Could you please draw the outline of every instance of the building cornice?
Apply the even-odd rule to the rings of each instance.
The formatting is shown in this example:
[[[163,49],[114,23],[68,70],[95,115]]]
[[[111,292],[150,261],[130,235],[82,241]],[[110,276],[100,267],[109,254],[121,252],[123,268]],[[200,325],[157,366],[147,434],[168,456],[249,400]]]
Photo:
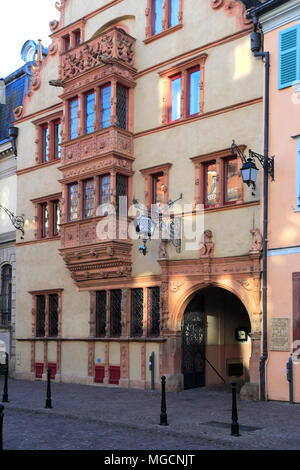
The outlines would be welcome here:
[[[260,16],[259,19],[264,34],[268,33],[294,21],[298,21],[300,18],[300,4],[299,0],[292,0]]]

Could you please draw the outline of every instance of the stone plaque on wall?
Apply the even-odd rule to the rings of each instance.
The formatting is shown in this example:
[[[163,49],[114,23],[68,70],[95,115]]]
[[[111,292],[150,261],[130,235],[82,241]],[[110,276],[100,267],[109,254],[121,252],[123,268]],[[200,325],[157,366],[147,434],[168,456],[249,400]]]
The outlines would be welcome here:
[[[270,318],[270,351],[290,351],[290,318]]]

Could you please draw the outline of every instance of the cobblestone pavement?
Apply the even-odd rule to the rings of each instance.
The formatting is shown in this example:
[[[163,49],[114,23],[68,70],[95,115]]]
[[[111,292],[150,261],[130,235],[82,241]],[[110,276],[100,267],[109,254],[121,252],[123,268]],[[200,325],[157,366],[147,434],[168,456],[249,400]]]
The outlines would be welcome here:
[[[167,393],[167,409],[169,426],[165,427],[159,426],[161,396],[159,391],[130,390],[111,387],[88,386],[52,383],[52,410],[45,410],[46,383],[39,381],[34,382],[9,380],[9,403],[5,404],[4,431],[4,444],[6,449],[97,449],[107,450],[111,449],[158,450],[236,449],[251,450],[259,449],[300,450],[300,404],[293,405],[281,402],[250,402],[238,400],[239,421],[241,437],[230,436],[231,411],[231,399],[230,388],[224,386],[190,390],[179,393]],[[0,378],[0,399],[2,396],[3,382]]]

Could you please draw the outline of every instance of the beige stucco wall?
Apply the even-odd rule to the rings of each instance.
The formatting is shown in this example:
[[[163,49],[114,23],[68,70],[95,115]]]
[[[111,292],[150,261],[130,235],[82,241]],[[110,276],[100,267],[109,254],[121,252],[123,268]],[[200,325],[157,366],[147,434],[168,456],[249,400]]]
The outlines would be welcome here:
[[[139,381],[137,380],[141,380],[141,345],[138,343],[131,343],[129,346],[129,372],[130,380],[135,381],[133,380]]]
[[[86,343],[82,342],[76,342],[72,343],[63,343],[62,350],[62,374],[64,377],[64,381],[68,381],[72,382],[79,378],[85,378],[88,374],[87,365],[87,361],[88,347]]]
[[[32,298],[29,292],[32,291],[58,289],[63,289],[62,298],[63,321],[62,328],[62,332],[63,336],[76,338],[87,337],[89,333],[89,297],[88,293],[84,292],[79,293],[64,265],[64,263],[58,252],[59,246],[59,242],[55,241],[50,243],[42,244],[38,244],[17,248],[17,259],[18,269],[17,282],[18,286],[17,293],[17,328],[16,333],[17,337],[26,338],[31,337],[32,325]],[[28,274],[30,269],[30,277]]]
[[[125,0],[89,19],[86,24],[86,40],[92,37],[97,30],[114,18],[119,18],[127,15],[131,15],[135,16],[135,25],[132,30],[131,35],[137,38],[137,49],[136,64],[138,69],[141,70],[150,67],[158,62],[158,56],[160,62],[170,58],[170,51],[176,51],[174,57],[187,51],[187,43],[190,51],[236,32],[236,18],[226,18],[223,10],[219,11],[213,11],[209,2],[203,1],[195,3],[194,0],[185,0],[184,3],[183,29],[173,34],[145,46],[142,42],[145,38],[146,19],[145,10],[147,6],[146,1]],[[109,1],[88,0],[90,2],[83,2],[80,0],[72,0],[68,5],[65,14],[65,24],[69,24],[109,3]],[[213,28],[211,21],[213,16]]]

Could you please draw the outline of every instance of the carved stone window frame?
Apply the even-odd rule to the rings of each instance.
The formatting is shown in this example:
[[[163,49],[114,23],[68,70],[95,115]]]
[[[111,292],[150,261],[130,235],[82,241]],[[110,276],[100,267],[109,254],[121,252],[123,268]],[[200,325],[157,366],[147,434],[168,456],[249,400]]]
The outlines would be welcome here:
[[[56,159],[55,150],[55,127],[59,120],[61,125],[61,138],[62,134],[63,125],[62,127],[63,120],[63,116],[62,111],[56,113],[35,121],[33,121],[35,128],[36,137],[35,140],[36,149],[35,158],[35,165],[46,165],[50,163],[56,162],[60,162],[62,157]],[[48,136],[48,144],[49,148],[48,153],[48,160],[43,162],[43,130],[47,125],[49,133]]]
[[[59,201],[60,205],[60,214],[62,209],[61,206],[62,193],[58,193],[53,195],[39,198],[30,201],[35,205],[34,230],[34,237],[36,241],[47,240],[60,239],[60,234],[54,234],[54,211],[56,202]],[[44,204],[47,204],[48,210],[48,231],[47,236],[43,236],[43,219],[42,212]]]
[[[84,190],[84,182],[90,179],[94,179],[94,215],[88,219],[90,220],[96,217],[106,217],[104,216],[99,216],[98,212],[98,208],[101,203],[100,198],[100,191],[101,177],[108,175],[110,176],[110,204],[116,208],[117,208],[117,203],[116,199],[117,195],[117,175],[121,175],[127,178],[127,196],[128,202],[132,200],[132,183],[133,171],[125,170],[120,171],[115,168],[105,167],[101,170],[95,172],[83,174],[81,177],[64,179],[59,181],[63,184],[62,192],[61,213],[61,224],[68,224],[79,223],[88,220],[84,216],[84,204],[83,200]],[[73,184],[78,184],[78,213],[79,215],[77,219],[72,221],[69,220],[69,186]]]
[[[134,129],[134,124],[133,120],[134,114],[134,91],[135,83],[125,78],[113,73],[98,81],[94,82],[92,87],[90,83],[82,87],[76,93],[72,92],[65,93],[63,97],[63,102],[64,112],[62,136],[63,136],[63,145],[70,141],[74,142],[81,137],[88,135],[92,135],[94,133],[86,134],[86,114],[85,110],[86,100],[86,94],[94,92],[95,96],[94,113],[94,132],[105,131],[111,126],[115,126],[121,129],[123,128],[117,126],[117,90],[118,86],[126,88],[127,92],[127,129],[122,129],[128,132],[132,133]],[[107,86],[111,86],[111,96],[110,101],[111,105],[110,126],[102,128],[101,125],[101,114],[100,110],[101,106],[101,96],[102,90]],[[71,101],[77,99],[78,99],[78,129],[76,138],[70,139],[70,110],[69,106]]]
[[[121,338],[129,338],[133,340],[143,339],[151,337],[148,330],[149,322],[149,306],[150,292],[152,288],[158,288],[161,296],[161,286],[157,283],[151,283],[148,285],[135,285],[128,288],[114,287],[114,289],[105,289],[107,288],[99,289],[98,291],[106,292],[106,336],[96,336],[96,328],[97,304],[96,299],[97,291],[91,291],[90,294],[90,318],[89,323],[90,327],[89,336],[91,338],[97,338],[97,340],[106,340],[113,337],[111,334],[111,320],[110,316],[111,308],[111,290],[122,290],[121,313],[121,317],[122,331]],[[143,334],[135,337],[132,333],[132,291],[138,288],[143,290]],[[162,309],[160,299],[159,308],[160,312],[159,319],[160,326],[162,321],[161,314]]]
[[[140,171],[144,178],[145,183],[144,190],[144,202],[147,209],[151,209],[153,198],[153,177],[159,173],[163,174],[164,178],[164,203],[167,204],[169,200],[169,175],[172,164],[170,163],[164,163],[166,164],[156,166],[141,170]]]
[[[58,38],[59,42],[59,55],[70,53],[69,52],[79,47],[76,43],[77,35],[80,30],[80,46],[85,42],[85,28],[86,20],[82,19],[50,35],[52,40]],[[65,47],[65,40],[68,36],[70,39],[70,47],[66,52]]]
[[[206,54],[201,54],[191,59],[183,62],[166,70],[159,72],[160,77],[163,81],[163,92],[162,115],[162,124],[173,123],[170,120],[170,112],[171,100],[170,89],[172,76],[181,75],[181,108],[180,119],[175,122],[191,119],[196,116],[200,115],[204,113],[204,101],[205,65],[208,55]],[[200,72],[199,95],[199,113],[190,117],[189,112],[188,79],[190,70],[196,67],[199,67]]]
[[[51,290],[30,291],[29,293],[32,297],[32,337],[34,338],[38,337],[36,336],[37,304],[37,300],[38,296],[45,296],[45,337],[39,337],[40,340],[47,338],[54,336],[49,336],[49,312],[50,314],[49,305],[49,296],[54,294],[58,295],[58,335],[53,338],[61,338],[62,336],[62,294],[65,289],[49,289]]]
[[[177,31],[183,27],[183,6],[184,0],[180,0],[178,20],[178,24],[172,27],[169,26],[169,10],[170,0],[163,0],[163,14],[162,31],[155,35],[153,29],[154,7],[154,0],[147,0],[147,7],[145,11],[146,19],[146,38],[143,42],[146,44],[163,37],[176,31]]]
[[[238,197],[236,201],[229,204],[224,199],[225,190],[224,192],[225,185],[224,162],[228,159],[236,158],[239,162],[237,154],[232,155],[232,151],[231,148],[191,158],[191,160],[195,166],[195,190],[194,205],[203,205],[206,211],[224,207],[225,208],[242,204],[244,203],[244,186],[240,169],[238,172]],[[204,179],[204,170],[206,165],[211,162],[216,162],[216,168],[217,177],[216,186],[216,204],[210,208],[205,206],[203,185]],[[246,148],[246,146],[239,146],[243,152]]]

